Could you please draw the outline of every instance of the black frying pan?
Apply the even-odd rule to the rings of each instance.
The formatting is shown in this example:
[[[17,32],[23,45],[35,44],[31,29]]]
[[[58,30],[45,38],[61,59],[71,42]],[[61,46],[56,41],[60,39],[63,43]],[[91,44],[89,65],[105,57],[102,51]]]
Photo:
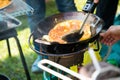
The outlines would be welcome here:
[[[82,11],[78,12],[72,12],[60,13],[50,16],[39,22],[40,23],[36,26],[38,26],[35,30],[32,34],[31,33],[30,39],[32,35],[37,36],[35,37],[40,40],[39,41],[38,43],[40,44],[41,48],[42,51],[49,54],[56,54],[58,55],[71,53],[81,51],[88,47],[88,44],[91,42],[95,41],[97,38],[98,40],[99,34],[101,32],[103,25],[103,21],[97,16],[91,13],[88,18],[86,22],[86,23],[91,25],[91,32],[92,34],[90,38],[86,40],[83,41],[71,42],[65,44],[61,44],[54,42],[49,42],[42,40],[43,35],[48,35],[49,31],[53,28],[54,28],[55,25],[61,22],[68,20],[75,20],[73,19],[83,21],[87,13]]]
[[[40,43],[39,43],[41,46],[44,52],[46,52],[56,54],[61,54],[74,52],[82,50],[86,48],[90,42],[92,42],[98,38],[103,26],[103,22],[100,18],[93,14],[90,14],[90,15],[86,23],[91,24],[91,34],[92,32],[91,38],[88,39],[83,41],[73,42],[65,44],[53,43],[42,40],[43,35],[47,35],[52,28],[57,24],[63,21],[68,20],[75,19],[80,20],[82,21],[85,16],[83,16],[87,13],[83,12],[70,12],[66,13],[62,13],[56,14],[52,16],[48,17],[39,23],[37,28],[33,33],[32,35],[35,35],[37,39],[38,38],[40,41]]]

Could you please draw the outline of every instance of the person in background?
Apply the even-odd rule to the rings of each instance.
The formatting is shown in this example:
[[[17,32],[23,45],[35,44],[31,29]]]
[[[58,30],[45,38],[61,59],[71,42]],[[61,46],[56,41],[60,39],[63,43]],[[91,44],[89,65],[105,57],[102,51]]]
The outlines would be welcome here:
[[[105,23],[105,25],[103,27],[104,30],[107,30],[112,24],[113,26],[115,16],[116,14],[118,3],[119,0],[113,0],[115,1],[111,0],[99,0],[99,2],[97,6],[96,13],[96,15],[103,19]]]
[[[47,16],[45,15],[46,11],[46,4],[45,6],[46,2],[45,0],[26,0],[27,4],[31,6],[34,10],[34,11],[33,15],[28,15],[28,23],[30,27],[31,32],[35,31],[34,30],[37,26],[36,27],[37,23],[38,23]],[[61,12],[68,12],[77,11],[76,6],[75,8],[74,0],[55,0],[57,7],[60,13]],[[38,55],[37,59],[35,61],[32,66],[31,71],[34,73],[39,73],[43,71],[37,67],[38,60],[39,62],[43,57],[40,55]],[[40,49],[39,43],[38,45],[35,41],[34,43],[34,41],[36,38],[36,37],[34,34],[33,36],[34,48],[39,51]]]
[[[118,3],[119,0],[113,0],[115,1],[111,0],[99,0],[99,3],[96,10],[96,15],[103,19],[104,23],[103,30],[105,30],[105,31],[109,29],[110,26],[114,25],[114,21],[116,14]],[[119,66],[120,64],[119,59],[120,61],[120,53],[119,55],[120,51],[118,50],[120,47],[120,42],[116,42],[118,43],[113,44],[115,45],[109,46],[102,43],[101,44],[102,46],[100,52],[101,57],[104,58],[108,50],[109,51],[110,50],[109,47],[111,47],[111,50],[110,55],[108,56],[106,61],[111,64],[116,65],[114,66]]]
[[[102,38],[101,42],[105,44],[110,46],[114,44],[118,41],[120,40],[120,25],[112,25],[106,32],[99,34],[103,37]]]

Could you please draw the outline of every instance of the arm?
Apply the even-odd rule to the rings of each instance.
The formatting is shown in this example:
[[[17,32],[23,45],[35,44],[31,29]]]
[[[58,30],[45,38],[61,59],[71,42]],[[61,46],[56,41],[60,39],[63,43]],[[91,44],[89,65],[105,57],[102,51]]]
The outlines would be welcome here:
[[[104,38],[100,41],[103,43],[107,45],[112,45],[118,41],[119,39],[120,41],[120,25],[116,26],[112,26],[104,33],[99,34]]]

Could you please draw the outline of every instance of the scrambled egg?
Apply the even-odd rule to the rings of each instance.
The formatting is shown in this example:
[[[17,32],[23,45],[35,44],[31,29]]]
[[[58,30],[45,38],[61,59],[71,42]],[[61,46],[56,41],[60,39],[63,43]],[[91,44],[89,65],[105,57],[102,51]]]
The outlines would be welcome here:
[[[52,28],[48,34],[49,38],[49,41],[54,42],[58,42],[63,44],[66,43],[63,39],[62,41],[62,36],[63,36],[68,33],[74,30],[79,30],[81,26],[82,22],[83,21],[77,20],[66,20],[68,21],[64,21],[60,23],[59,23],[56,25],[55,26],[53,29]],[[84,29],[84,35],[81,37],[80,41],[88,39],[91,37],[90,25],[88,24],[83,25],[85,26]]]

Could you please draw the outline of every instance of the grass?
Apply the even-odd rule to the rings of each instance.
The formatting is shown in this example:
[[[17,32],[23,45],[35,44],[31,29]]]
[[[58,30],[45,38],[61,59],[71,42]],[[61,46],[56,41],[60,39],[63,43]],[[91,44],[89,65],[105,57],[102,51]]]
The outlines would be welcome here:
[[[26,78],[23,68],[19,54],[18,50],[16,46],[15,40],[12,38],[10,39],[11,47],[10,45],[11,49],[12,57],[9,57],[8,54],[6,43],[6,41],[2,40],[4,41],[0,41],[0,73],[3,74],[7,75],[11,80],[26,80]],[[31,66],[36,58],[37,56],[37,54],[33,51],[32,51],[28,45],[28,39],[30,34],[30,30],[27,22],[27,17],[25,16],[21,16],[17,18],[22,22],[22,25],[17,28],[18,36],[19,39],[21,44],[24,55],[29,69],[30,75],[32,80],[42,80],[42,74],[35,74],[31,72]],[[54,0],[49,0],[49,2],[47,4],[47,8],[46,12],[47,10],[46,15],[48,16],[53,14],[54,13],[58,13]]]

